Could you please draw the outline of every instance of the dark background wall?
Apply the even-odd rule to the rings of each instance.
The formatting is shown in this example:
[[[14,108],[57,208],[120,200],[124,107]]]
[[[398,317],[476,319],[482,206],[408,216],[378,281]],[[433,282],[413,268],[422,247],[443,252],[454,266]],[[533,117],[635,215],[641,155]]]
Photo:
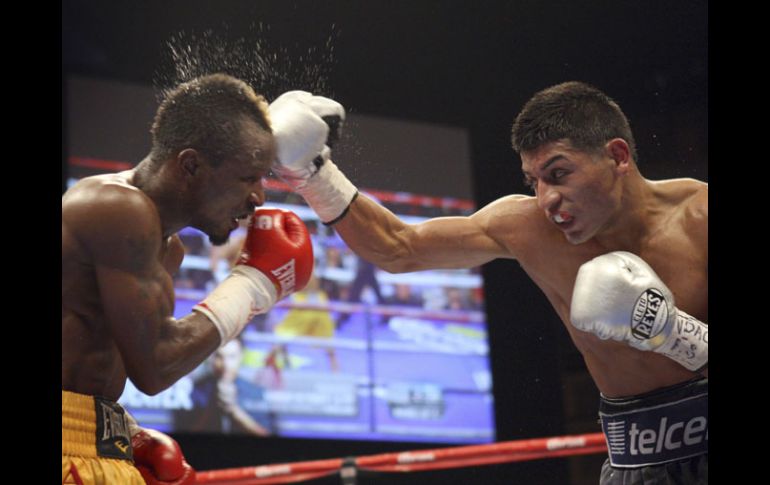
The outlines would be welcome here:
[[[469,132],[465,127],[367,115],[357,112],[347,114],[341,139],[333,151],[334,161],[343,168],[347,176],[359,187],[468,199],[472,199],[472,192]],[[147,156],[151,147],[150,127],[158,105],[156,98],[157,89],[150,85],[80,76],[69,74],[66,83],[68,108],[66,115],[68,150],[71,156],[93,158],[135,164]]]
[[[251,45],[258,40],[297,65],[299,56],[323,58],[323,83],[305,78],[302,86],[287,86],[288,79],[263,81],[263,92],[270,98],[286,88],[302,87],[338,98],[352,113],[461,127],[470,134],[471,183],[479,207],[507,193],[524,192],[518,158],[509,147],[510,124],[525,101],[536,91],[564,80],[581,80],[594,84],[620,102],[635,131],[642,172],[649,178],[692,177],[708,181],[708,4],[704,1],[398,1],[224,1],[104,2],[73,0],[62,4],[63,70],[67,73],[151,85],[173,78],[165,44],[173,33],[212,30],[229,39],[246,38]],[[568,336],[544,298],[513,261],[495,261],[484,268],[495,390],[498,440],[503,440],[599,430],[594,420],[598,394]],[[420,447],[396,444],[251,439],[204,436],[178,436],[192,464],[204,469],[363,454]],[[580,484],[597,482],[601,456],[468,469],[445,475],[403,476],[394,483],[471,483]],[[308,46],[320,46],[316,52],[308,52]]]

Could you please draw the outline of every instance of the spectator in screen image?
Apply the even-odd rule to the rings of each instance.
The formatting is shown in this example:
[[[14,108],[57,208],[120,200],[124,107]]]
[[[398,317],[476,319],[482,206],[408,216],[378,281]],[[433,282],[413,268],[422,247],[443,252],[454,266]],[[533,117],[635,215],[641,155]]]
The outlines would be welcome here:
[[[395,283],[393,286],[393,295],[385,299],[385,303],[389,305],[399,306],[420,307],[424,304],[421,297],[413,292],[411,285],[404,283]]]
[[[287,300],[294,305],[274,328],[275,335],[285,337],[310,337],[318,339],[333,339],[335,334],[335,324],[330,314],[328,307],[329,298],[320,286],[320,281],[315,275],[312,276],[304,290],[295,293]],[[291,368],[291,363],[287,345],[282,343],[274,346],[266,357],[265,366],[273,369],[276,373],[280,373],[280,368]],[[333,372],[339,371],[339,364],[334,347],[331,344],[327,345],[319,344],[324,350],[328,357],[329,369]]]
[[[176,428],[185,431],[248,434],[259,436],[269,436],[272,428],[270,414],[265,411],[264,390],[253,382],[240,376],[239,374],[244,355],[244,345],[241,338],[236,338],[217,350],[207,361],[209,371],[195,381],[191,396],[194,408],[189,411],[177,411],[175,418]]]
[[[445,288],[446,298],[446,305],[445,309],[450,310],[466,310],[471,309],[471,306],[467,292],[459,288],[451,287]]]
[[[387,313],[380,322],[380,325],[388,325],[393,316],[398,315],[398,307],[423,307],[423,301],[422,297],[414,293],[410,284],[404,283],[395,283],[393,286],[393,294],[385,299],[383,303],[386,305],[394,307],[386,309]]]
[[[362,294],[367,287],[372,291],[379,305],[384,301],[381,292],[379,282],[376,277],[376,273],[377,267],[373,264],[358,255],[356,258],[356,271],[354,279],[349,289],[348,297],[347,301],[351,303],[358,303],[362,301]],[[347,323],[351,317],[351,313],[341,312],[337,320],[337,326],[341,327]]]
[[[325,276],[320,278],[320,284],[321,288],[328,296],[329,300],[336,301],[340,301],[343,295],[340,283],[334,279]],[[341,254],[339,249],[330,245],[324,252],[324,269],[335,268],[343,268],[343,264]]]

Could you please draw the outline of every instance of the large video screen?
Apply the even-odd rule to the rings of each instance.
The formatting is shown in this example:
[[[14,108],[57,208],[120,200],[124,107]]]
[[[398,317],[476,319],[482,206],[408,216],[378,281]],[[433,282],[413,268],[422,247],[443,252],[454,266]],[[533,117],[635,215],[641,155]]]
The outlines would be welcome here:
[[[330,227],[324,226],[303,201],[275,179],[266,180],[267,205],[295,211],[311,230],[315,256],[315,274],[307,289],[282,301],[267,314],[255,317],[237,340],[225,346],[186,377],[155,397],[142,394],[129,382],[120,400],[145,426],[171,432],[252,434],[260,436],[470,443],[494,441],[493,400],[481,275],[478,270],[421,272],[389,275],[356,256]],[[335,149],[335,161],[356,184],[407,222],[415,222],[431,217],[471,214],[474,208],[470,199],[470,143],[467,131],[460,127],[365,115],[351,108],[340,143]],[[154,87],[71,76],[67,80],[67,146],[69,183],[86,176],[129,169],[149,152],[148,124],[157,109],[158,97]],[[182,317],[229,273],[231,263],[238,253],[245,229],[238,229],[225,246],[212,247],[205,236],[188,227],[180,233],[187,252],[175,280],[175,317]]]
[[[481,278],[478,271],[438,271],[388,275],[353,253],[331,227],[324,226],[306,205],[274,183],[266,205],[291,210],[298,214],[310,229],[316,262],[313,277],[305,290],[290,296],[266,314],[255,316],[238,340],[223,347],[195,371],[158,396],[146,397],[131,385],[119,400],[143,423],[171,431],[243,433],[292,437],[448,442],[486,442],[494,440],[493,406]],[[246,233],[241,227],[226,246],[211,247],[205,235],[189,228],[180,233],[187,253],[175,281],[177,299],[175,316],[182,317],[226,276]],[[407,221],[415,222],[430,216],[462,214],[472,207],[462,202],[403,194],[371,194]]]
[[[195,370],[158,395],[148,397],[129,382],[119,400],[143,425],[170,432],[234,433],[284,437],[471,443],[494,442],[493,398],[481,275],[477,269],[430,271],[389,275],[353,253],[332,228],[321,224],[314,212],[277,180],[266,181],[268,207],[288,209],[299,215],[310,230],[315,256],[314,274],[307,288],[283,300],[267,313],[254,317],[238,339],[222,347]],[[212,246],[205,235],[189,227],[179,233],[185,246],[185,258],[174,280],[176,295],[175,318],[183,317],[227,275],[245,237],[245,228],[241,226],[224,246]],[[474,209],[471,201],[380,191],[367,191],[370,196],[410,223],[430,217],[470,214]],[[109,162],[71,159],[75,174],[81,168],[109,167]]]

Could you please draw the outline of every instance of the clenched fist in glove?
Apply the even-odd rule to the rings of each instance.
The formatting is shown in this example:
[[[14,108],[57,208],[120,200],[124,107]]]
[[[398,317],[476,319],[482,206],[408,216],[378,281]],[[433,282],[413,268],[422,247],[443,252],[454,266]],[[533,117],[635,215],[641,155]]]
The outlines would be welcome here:
[[[345,111],[342,105],[333,100],[303,91],[290,91],[278,97],[269,107],[271,126],[277,145],[277,157],[273,169],[275,173],[301,195],[316,212],[324,223],[330,224],[341,218],[358,193],[356,188],[339,170],[330,158],[330,147],[339,137],[340,131],[345,118]]]
[[[145,428],[132,436],[132,445],[135,465],[148,485],[189,485],[195,483],[196,472],[186,461],[177,442],[169,436],[161,432]]]
[[[134,464],[142,476],[147,485],[190,485],[196,482],[196,472],[186,461],[177,442],[169,436],[159,431],[141,427],[131,414],[126,411],[125,415],[131,439]]]
[[[220,347],[237,336],[254,315],[266,312],[280,299],[304,288],[312,274],[314,260],[312,246],[307,228],[300,218],[292,212],[280,209],[259,208],[252,215],[247,234],[238,263],[227,278],[203,301],[192,309],[206,315],[217,328],[221,337]]]
[[[616,251],[595,258],[580,267],[574,287],[571,306],[571,322],[578,329],[595,334],[600,338],[624,341],[634,348],[663,354],[692,371],[698,371],[708,364],[708,325],[689,315],[674,305],[674,298],[671,292],[647,263],[632,253]]]

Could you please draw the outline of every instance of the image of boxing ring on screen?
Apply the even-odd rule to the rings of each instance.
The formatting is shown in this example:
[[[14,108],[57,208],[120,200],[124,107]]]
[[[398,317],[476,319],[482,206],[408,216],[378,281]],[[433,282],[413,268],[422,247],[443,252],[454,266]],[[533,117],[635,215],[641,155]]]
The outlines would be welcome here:
[[[267,181],[267,206],[292,210],[302,218],[310,231],[315,257],[314,274],[306,288],[281,301],[266,314],[255,316],[237,340],[224,346],[186,377],[156,396],[145,396],[129,382],[119,401],[144,425],[171,432],[233,433],[302,438],[348,439],[468,443],[494,442],[494,405],[480,270],[443,270],[389,275],[353,253],[332,228],[322,225],[313,211],[276,181]],[[175,280],[177,318],[187,315],[195,304],[228,275],[246,233],[243,226],[235,231],[225,246],[213,247],[205,235],[189,227],[179,233],[186,248],[185,258]],[[474,210],[469,201],[370,190],[369,195],[410,223],[441,215],[468,215]]]

